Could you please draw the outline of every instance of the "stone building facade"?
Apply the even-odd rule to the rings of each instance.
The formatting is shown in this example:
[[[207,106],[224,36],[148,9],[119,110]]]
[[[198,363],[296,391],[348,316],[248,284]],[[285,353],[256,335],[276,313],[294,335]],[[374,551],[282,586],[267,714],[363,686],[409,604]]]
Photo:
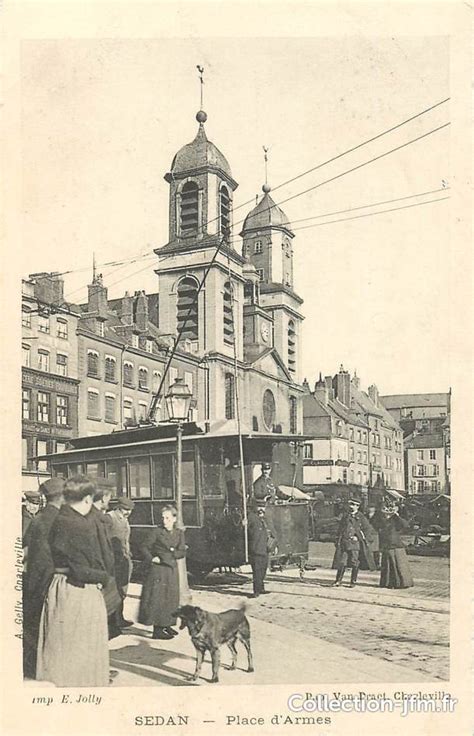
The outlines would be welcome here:
[[[353,484],[366,488],[382,483],[387,487],[399,491],[404,491],[403,440],[401,428],[380,402],[377,388],[374,384],[365,392],[361,390],[359,377],[350,375],[342,366],[337,374],[323,379],[321,374],[312,392],[308,385],[303,404],[305,433],[315,438],[305,444],[304,481],[307,486],[339,482],[345,484]]]
[[[38,460],[36,456],[64,450],[69,439],[78,435],[78,394],[79,383],[77,333],[78,310],[64,302],[63,281],[57,274],[37,273],[22,281],[22,439],[22,491],[35,490],[42,481],[50,476],[46,460]]]

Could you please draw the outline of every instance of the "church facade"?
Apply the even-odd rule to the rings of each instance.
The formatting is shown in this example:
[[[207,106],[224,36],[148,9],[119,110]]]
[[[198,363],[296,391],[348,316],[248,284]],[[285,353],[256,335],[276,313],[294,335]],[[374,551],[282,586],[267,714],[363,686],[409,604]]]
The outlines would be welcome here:
[[[180,335],[205,367],[205,385],[198,400],[200,418],[207,421],[211,432],[236,433],[238,418],[243,433],[297,435],[303,432],[302,389],[300,384],[302,300],[294,291],[292,242],[294,235],[287,217],[270,196],[270,186],[264,185],[263,196],[244,221],[238,246],[232,234],[234,194],[237,186],[226,158],[207,137],[205,129],[206,114],[202,110],[197,114],[198,130],[194,140],[177,151],[165,179],[169,184],[169,238],[167,243],[155,251],[158,257],[159,327],[163,334]]]

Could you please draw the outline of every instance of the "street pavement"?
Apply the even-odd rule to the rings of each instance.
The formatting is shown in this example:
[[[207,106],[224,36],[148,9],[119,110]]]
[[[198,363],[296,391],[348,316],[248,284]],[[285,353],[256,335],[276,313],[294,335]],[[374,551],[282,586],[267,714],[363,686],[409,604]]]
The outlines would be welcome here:
[[[310,567],[301,580],[296,568],[268,573],[266,583],[268,595],[251,600],[251,576],[249,567],[242,567],[238,574],[214,573],[191,591],[193,604],[215,612],[237,607],[244,599],[251,627],[256,672],[248,674],[245,650],[239,646],[238,670],[227,669],[231,654],[223,647],[220,681],[224,684],[346,683],[422,682],[449,679],[449,559],[409,557],[416,586],[405,590],[391,590],[379,588],[379,572],[361,571],[356,588],[349,588],[349,570],[343,587],[332,588],[335,573],[331,568],[334,545],[311,543],[310,548]],[[112,686],[182,685],[201,686],[209,683],[211,668],[209,656],[204,662],[200,679],[194,684],[187,679],[194,669],[194,649],[186,630],[170,641],[151,640],[151,628],[134,625],[126,633],[110,642],[112,667],[119,672]],[[133,583],[129,588],[126,609],[126,616],[136,622],[141,586]]]
[[[346,647],[297,630],[293,627],[262,620],[260,608],[265,604],[258,599],[246,602],[251,629],[255,671],[248,674],[245,648],[238,644],[238,662],[236,671],[229,671],[230,652],[223,646],[220,679],[221,684],[242,685],[260,684],[361,682],[370,683],[397,682],[429,682],[431,678],[406,664],[402,665],[380,659],[361,652],[353,651],[349,661]],[[119,673],[113,682],[113,687],[170,685],[185,686],[200,686],[210,684],[211,666],[209,655],[204,661],[200,680],[191,683],[188,678],[194,670],[194,649],[186,629],[171,641],[151,640],[151,628],[135,624],[125,633],[110,642],[110,666]],[[207,610],[217,612],[238,606],[247,596],[249,583],[245,582],[238,595],[233,592],[192,589],[192,603]],[[132,584],[126,602],[126,616],[133,620],[137,619],[140,590],[139,584]],[[266,599],[277,597],[271,594]]]

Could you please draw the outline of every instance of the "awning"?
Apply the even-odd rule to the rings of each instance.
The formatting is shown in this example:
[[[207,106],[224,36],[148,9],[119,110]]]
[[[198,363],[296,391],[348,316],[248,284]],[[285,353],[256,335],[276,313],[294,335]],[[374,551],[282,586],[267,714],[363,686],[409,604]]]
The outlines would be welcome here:
[[[388,489],[385,489],[385,492],[395,498],[400,500],[404,500],[405,498],[402,494],[395,490],[386,488]]]

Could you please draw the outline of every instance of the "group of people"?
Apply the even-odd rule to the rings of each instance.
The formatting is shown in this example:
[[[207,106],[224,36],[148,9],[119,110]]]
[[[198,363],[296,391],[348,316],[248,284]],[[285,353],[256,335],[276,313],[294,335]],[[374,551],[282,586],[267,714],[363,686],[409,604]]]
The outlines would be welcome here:
[[[359,569],[361,565],[370,570],[381,569],[380,583],[381,587],[398,589],[412,587],[414,584],[401,535],[408,526],[408,522],[400,516],[396,505],[384,503],[380,508],[369,507],[367,517],[360,511],[361,501],[352,497],[342,515],[336,539],[336,549],[332,566],[337,570],[334,586],[341,586],[347,566],[351,568],[350,586],[354,587],[357,581]]]
[[[32,494],[26,495],[23,516],[24,571],[23,592],[23,660],[25,677],[51,682],[58,686],[107,686],[117,673],[109,668],[108,641],[134,624],[124,618],[123,606],[132,572],[129,517],[134,507],[134,501],[123,497],[114,500],[114,508],[109,510],[113,489],[106,478],[91,479],[85,476],[75,476],[68,479],[52,478],[41,485],[32,502]],[[139,618],[140,622],[153,627],[153,638],[169,639],[177,633],[170,627],[177,621],[173,615],[179,605],[179,584],[176,560],[185,554],[184,533],[176,528],[176,509],[168,505],[162,510],[163,527],[152,530],[142,547],[143,558],[149,562],[148,574],[143,587]],[[26,505],[32,503],[36,506],[32,513]],[[43,497],[47,503],[40,509]]]

